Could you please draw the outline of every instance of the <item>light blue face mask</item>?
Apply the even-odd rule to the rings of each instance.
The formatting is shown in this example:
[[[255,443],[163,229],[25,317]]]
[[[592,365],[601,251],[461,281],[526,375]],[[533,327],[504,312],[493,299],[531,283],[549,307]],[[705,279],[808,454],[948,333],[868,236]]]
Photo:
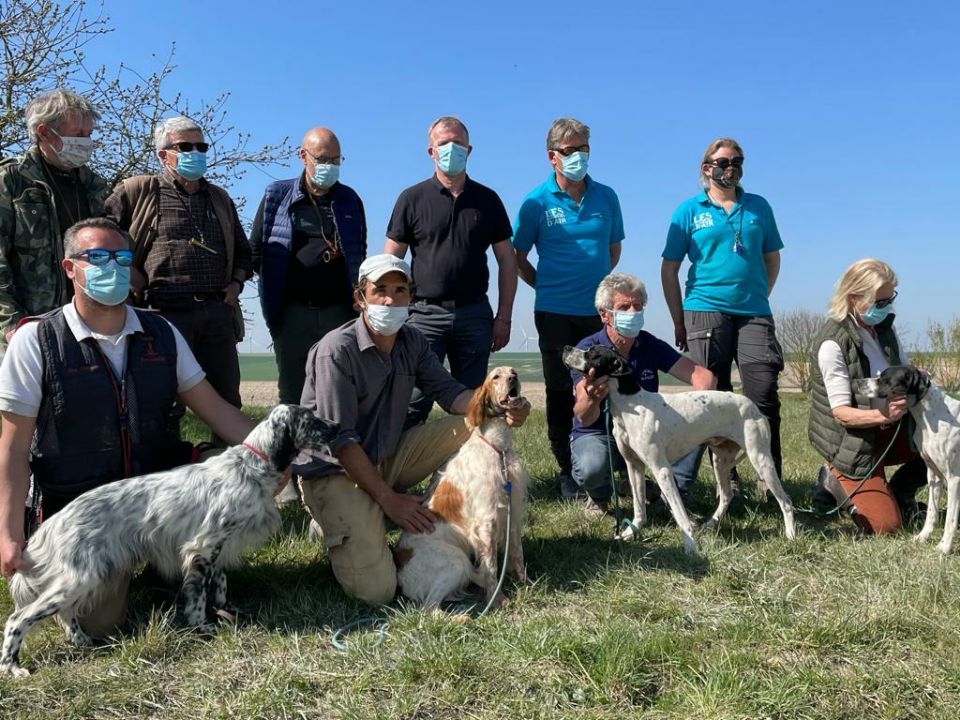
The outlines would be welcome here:
[[[562,157],[562,166],[561,173],[570,180],[575,181],[579,181],[583,179],[587,173],[588,168],[589,156],[588,152],[577,151],[565,157]]]
[[[893,305],[891,304],[881,308],[879,308],[873,303],[860,317],[865,323],[871,326],[877,325],[885,320],[893,310]]]
[[[131,274],[130,267],[119,266],[114,259],[102,266],[90,265],[84,268],[84,293],[93,300],[103,305],[114,306],[125,302],[130,292],[130,280]]]
[[[438,167],[444,174],[452,176],[459,175],[465,171],[469,151],[467,147],[451,142],[449,142],[435,149]]]
[[[189,181],[195,181],[201,178],[205,173],[207,168],[206,163],[206,153],[196,150],[186,152],[179,152],[177,156],[177,164],[176,171],[180,176]]]
[[[324,189],[329,189],[339,180],[340,166],[333,164],[321,164],[319,163],[315,165],[312,177],[313,184]]]
[[[611,311],[613,316],[611,326],[616,332],[625,337],[632,338],[636,337],[641,330],[644,324],[644,315],[642,310],[634,312],[622,311]]]

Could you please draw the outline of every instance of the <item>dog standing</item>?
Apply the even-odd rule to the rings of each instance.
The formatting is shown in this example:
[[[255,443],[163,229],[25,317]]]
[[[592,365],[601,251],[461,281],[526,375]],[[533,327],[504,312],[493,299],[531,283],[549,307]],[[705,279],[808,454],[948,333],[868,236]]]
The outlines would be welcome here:
[[[87,645],[92,641],[77,622],[96,602],[109,580],[133,572],[142,562],[150,562],[166,579],[183,579],[177,602],[178,618],[183,624],[209,631],[215,627],[207,621],[208,593],[213,607],[224,607],[226,591],[225,568],[236,564],[243,552],[258,546],[279,527],[280,516],[272,498],[285,471],[300,450],[325,450],[336,435],[336,426],[315,417],[307,408],[278,404],[242,443],[202,463],[113,482],[83,494],[41,525],[22,554],[30,570],[15,574],[9,585],[16,607],[6,623],[0,662],[0,672],[20,677],[29,673],[17,663],[22,640],[36,622],[56,614],[71,642]]]
[[[719,501],[716,511],[704,527],[712,527],[721,521],[732,499],[730,476],[742,449],[779,504],[783,514],[787,538],[793,539],[796,535],[793,506],[778,477],[770,451],[770,426],[752,401],[743,396],[721,391],[692,391],[667,396],[642,390],[630,374],[625,362],[614,349],[595,344],[585,350],[568,346],[564,349],[563,360],[566,366],[584,374],[592,369],[597,377],[611,376],[609,399],[613,421],[613,436],[625,461],[633,497],[634,515],[633,525],[620,532],[619,539],[630,540],[646,522],[644,467],[649,468],[682,533],[685,551],[695,554],[698,550],[691,523],[676,486],[671,464],[702,444],[707,443],[713,451],[713,466],[719,490]]]
[[[948,396],[932,382],[927,374],[911,366],[891,366],[881,372],[877,382],[877,396],[886,399],[906,395],[910,413],[916,424],[914,440],[928,469],[928,505],[924,525],[915,539],[922,542],[929,539],[937,525],[939,504],[943,483],[947,485],[947,505],[943,537],[937,548],[943,554],[950,554],[957,529],[960,510],[960,402]]]
[[[428,506],[441,520],[430,533],[403,533],[395,550],[398,567],[398,582],[404,595],[426,607],[436,608],[444,601],[458,599],[471,581],[485,590],[489,603],[497,586],[498,552],[507,545],[508,569],[520,583],[526,579],[520,536],[524,518],[524,501],[528,478],[513,447],[513,432],[505,420],[506,410],[527,401],[520,396],[520,382],[514,368],[499,367],[492,370],[472,398],[467,415],[468,425],[474,428],[472,435],[453,457],[436,472]],[[510,535],[505,544],[507,502],[510,508]]]

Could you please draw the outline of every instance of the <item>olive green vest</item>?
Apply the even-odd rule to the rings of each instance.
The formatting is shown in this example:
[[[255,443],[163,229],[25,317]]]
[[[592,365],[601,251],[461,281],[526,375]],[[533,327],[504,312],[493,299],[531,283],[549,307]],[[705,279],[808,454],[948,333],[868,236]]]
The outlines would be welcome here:
[[[875,448],[876,428],[843,428],[833,417],[816,354],[812,361],[811,405],[807,435],[814,448],[839,472],[850,478],[862,478],[870,471],[876,461]],[[851,383],[852,407],[871,408],[871,400],[864,393],[859,380],[874,376],[862,348],[862,340],[852,319],[848,317],[842,322],[828,321],[816,345],[817,351],[824,341],[831,340],[837,342],[844,357]],[[892,313],[888,318],[876,326],[877,338],[885,356],[891,365],[901,364],[901,353],[892,325],[894,317]]]

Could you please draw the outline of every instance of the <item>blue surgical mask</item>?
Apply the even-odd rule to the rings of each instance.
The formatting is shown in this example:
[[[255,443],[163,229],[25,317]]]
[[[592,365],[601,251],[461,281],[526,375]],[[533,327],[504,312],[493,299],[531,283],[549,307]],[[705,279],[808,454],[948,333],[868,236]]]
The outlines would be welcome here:
[[[189,181],[195,181],[200,179],[205,173],[207,168],[206,163],[206,153],[196,150],[186,152],[180,152],[177,156],[177,164],[176,171],[180,176]]]
[[[562,166],[561,173],[568,179],[574,181],[580,181],[586,176],[588,168],[589,154],[588,152],[577,151],[565,157],[562,157]]]
[[[408,317],[409,306],[392,306],[367,303],[366,314],[369,325],[379,334],[385,336],[391,336],[397,333]]]
[[[644,324],[644,315],[642,310],[637,312],[619,311],[611,311],[613,316],[611,325],[614,330],[624,337],[633,338],[637,336],[641,330]]]
[[[84,268],[84,293],[93,300],[103,305],[114,306],[125,302],[129,294],[131,272],[129,267],[119,266],[114,259],[101,266],[89,265]]]
[[[464,172],[466,167],[469,148],[450,142],[436,148],[437,165],[444,174],[452,176],[458,175]]]
[[[871,326],[877,325],[885,320],[893,310],[893,305],[891,304],[881,308],[879,308],[873,303],[860,317],[865,323]]]
[[[325,189],[329,189],[339,180],[340,166],[333,164],[321,164],[319,163],[315,165],[312,177],[312,181],[315,186]]]

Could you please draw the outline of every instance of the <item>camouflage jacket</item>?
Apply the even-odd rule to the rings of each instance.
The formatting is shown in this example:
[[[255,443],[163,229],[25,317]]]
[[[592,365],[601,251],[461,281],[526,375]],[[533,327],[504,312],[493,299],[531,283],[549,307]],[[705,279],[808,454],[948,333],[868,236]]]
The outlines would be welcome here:
[[[34,145],[23,157],[0,162],[0,350],[6,347],[3,337],[23,316],[38,315],[63,305],[69,300],[69,283],[60,265],[63,255],[63,244],[57,217],[56,196],[47,181],[38,149]],[[92,216],[100,216],[109,190],[106,181],[84,165],[79,170],[79,178],[86,191]]]

